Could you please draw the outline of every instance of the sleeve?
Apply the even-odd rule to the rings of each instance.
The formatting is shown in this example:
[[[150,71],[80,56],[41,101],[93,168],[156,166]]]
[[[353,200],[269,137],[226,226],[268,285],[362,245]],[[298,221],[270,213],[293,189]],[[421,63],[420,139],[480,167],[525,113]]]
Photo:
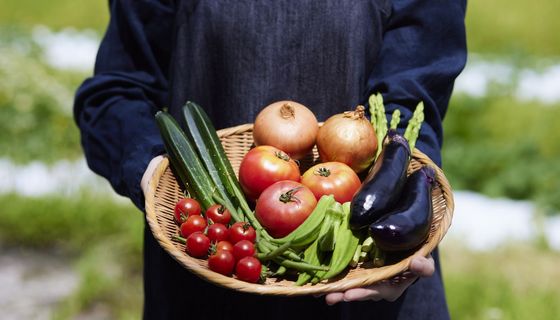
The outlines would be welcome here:
[[[131,199],[136,206],[143,210],[143,196],[140,186],[141,178],[150,160],[155,156],[164,153],[164,148],[154,118],[154,113],[168,102],[168,82],[167,77],[174,15],[172,4],[165,1],[110,0],[111,18],[98,52],[93,76],[85,80],[76,93],[74,104],[74,116],[81,133],[81,142],[88,165],[93,171],[109,180],[116,192]]]
[[[425,120],[422,126],[416,147],[430,157],[437,165],[441,166],[442,128],[442,120],[446,112],[455,79],[465,66],[467,54],[464,17],[466,8],[466,0],[393,0],[392,12],[388,20],[381,50],[367,84],[367,95],[380,92],[383,96],[388,118],[397,107],[401,112],[401,121],[398,130],[404,130],[418,102],[425,101]]]

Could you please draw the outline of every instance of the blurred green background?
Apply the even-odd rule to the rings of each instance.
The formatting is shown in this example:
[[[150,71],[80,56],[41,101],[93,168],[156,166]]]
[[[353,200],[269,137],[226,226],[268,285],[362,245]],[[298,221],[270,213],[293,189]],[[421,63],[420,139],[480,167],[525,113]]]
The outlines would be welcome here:
[[[135,319],[140,318],[142,307],[142,289],[141,285],[143,216],[128,201],[110,194],[107,183],[94,176],[83,178],[93,184],[76,185],[58,192],[22,192],[14,187],[16,178],[7,174],[26,169],[27,184],[42,184],[45,177],[36,173],[58,166],[60,172],[68,165],[77,166],[79,172],[82,155],[79,143],[79,134],[73,122],[71,108],[74,91],[85,77],[91,74],[91,66],[74,60],[81,51],[92,56],[91,46],[98,44],[108,20],[107,1],[54,0],[50,1],[0,0],[0,133],[0,164],[3,182],[11,187],[0,187],[0,257],[7,252],[54,252],[77,279],[72,291],[49,308],[49,318],[64,319],[86,316],[102,318]],[[440,248],[450,311],[453,319],[554,319],[560,314],[560,287],[554,285],[559,274],[560,255],[548,245],[542,230],[560,209],[560,133],[559,129],[560,98],[550,98],[530,84],[532,79],[546,74],[560,65],[560,20],[555,16],[560,10],[560,1],[543,0],[538,3],[510,0],[478,1],[468,3],[467,24],[471,70],[485,69],[491,80],[481,80],[475,72],[458,85],[445,120],[444,170],[455,189],[472,191],[488,196],[530,201],[535,206],[536,236],[529,241],[505,243],[489,251],[474,250],[459,239],[446,239]],[[50,44],[62,41],[58,52]],[[552,83],[560,93],[560,81]],[[478,86],[484,82],[483,91]]]

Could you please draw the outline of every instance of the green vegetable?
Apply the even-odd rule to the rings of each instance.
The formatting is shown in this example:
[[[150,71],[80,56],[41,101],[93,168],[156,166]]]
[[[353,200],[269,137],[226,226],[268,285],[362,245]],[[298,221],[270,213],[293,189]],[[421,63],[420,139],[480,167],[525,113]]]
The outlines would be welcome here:
[[[159,111],[156,115],[156,122],[159,128],[164,144],[166,150],[169,155],[170,162],[181,183],[189,188],[193,195],[201,204],[205,210],[214,204],[212,197],[215,187],[212,183],[210,178],[194,147],[171,115],[163,111]]]
[[[374,126],[376,133],[378,143],[378,147],[376,155],[376,159],[381,152],[384,138],[387,133],[388,129],[387,124],[387,119],[385,113],[385,109],[382,95],[379,93],[375,94],[377,95],[373,94],[369,97],[369,105],[372,125]]]
[[[424,120],[424,105],[421,101],[417,106],[415,110],[411,119],[410,119],[404,134],[404,138],[409,142],[411,152],[413,151],[419,134],[420,129]]]
[[[345,269],[350,263],[358,245],[359,245],[360,239],[349,226],[350,208],[350,203],[348,202],[343,204],[343,210],[344,216],[342,224],[337,235],[336,244],[335,248],[332,254],[328,272],[321,277],[324,279],[328,279],[337,275]]]
[[[314,210],[301,225],[285,237],[271,240],[274,243],[281,244],[291,240],[294,247],[301,247],[312,243],[318,236],[325,215],[328,208],[335,204],[334,195],[324,195],[319,200]]]
[[[394,129],[396,130],[400,121],[400,116],[401,114],[399,109],[395,109],[392,115],[390,125],[390,129]]]

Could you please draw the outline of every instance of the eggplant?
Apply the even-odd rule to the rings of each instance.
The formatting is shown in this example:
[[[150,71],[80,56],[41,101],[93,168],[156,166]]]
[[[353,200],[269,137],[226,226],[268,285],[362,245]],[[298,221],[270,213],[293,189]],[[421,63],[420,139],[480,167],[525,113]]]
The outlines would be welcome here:
[[[359,189],[354,196],[351,203],[351,208],[350,227],[355,230],[365,228],[378,219],[394,207],[401,194],[403,188],[406,181],[408,167],[410,162],[411,154],[408,142],[404,137],[398,134],[395,130],[391,129],[387,133],[381,153]]]
[[[381,250],[390,251],[404,251],[414,249],[425,241],[429,234],[433,218],[432,192],[435,182],[436,171],[431,167],[424,166],[410,175],[407,180],[403,190],[403,195],[395,209],[388,213],[377,221],[370,225],[369,231],[376,244]]]

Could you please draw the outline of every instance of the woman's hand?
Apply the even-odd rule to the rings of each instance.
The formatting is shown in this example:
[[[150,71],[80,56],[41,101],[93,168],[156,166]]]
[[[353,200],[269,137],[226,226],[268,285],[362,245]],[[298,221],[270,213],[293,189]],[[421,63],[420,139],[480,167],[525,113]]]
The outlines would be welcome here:
[[[344,292],[338,292],[330,293],[325,296],[325,300],[327,304],[332,305],[342,301],[348,302],[353,301],[362,301],[369,300],[378,301],[382,300],[393,301],[397,300],[410,285],[415,282],[418,277],[431,277],[435,270],[434,261],[430,254],[428,258],[421,256],[414,256],[411,261],[409,270],[400,275],[388,280],[379,282],[367,287],[351,289]]]
[[[155,169],[163,159],[163,155],[159,155],[152,159],[148,165],[145,172],[142,177],[140,185],[142,190],[145,196],[148,189],[148,185],[155,170]]]

